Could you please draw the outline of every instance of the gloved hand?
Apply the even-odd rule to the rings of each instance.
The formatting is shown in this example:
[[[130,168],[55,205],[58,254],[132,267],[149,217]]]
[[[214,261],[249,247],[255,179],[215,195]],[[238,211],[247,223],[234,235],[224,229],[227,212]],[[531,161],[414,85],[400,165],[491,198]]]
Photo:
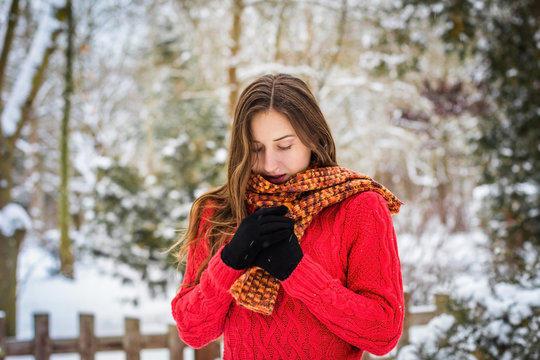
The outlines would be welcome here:
[[[246,217],[242,220],[236,232],[231,240],[223,249],[221,255],[223,262],[234,269],[239,270],[246,268],[252,265],[256,257],[261,250],[268,247],[277,242],[282,241],[290,236],[294,221],[284,216],[288,211],[287,206],[279,206],[259,209]]]
[[[296,268],[303,257],[303,253],[297,238],[292,230],[289,238],[274,244],[262,250],[255,259],[254,265],[259,267],[265,270],[273,276],[280,280],[284,280],[288,278]]]

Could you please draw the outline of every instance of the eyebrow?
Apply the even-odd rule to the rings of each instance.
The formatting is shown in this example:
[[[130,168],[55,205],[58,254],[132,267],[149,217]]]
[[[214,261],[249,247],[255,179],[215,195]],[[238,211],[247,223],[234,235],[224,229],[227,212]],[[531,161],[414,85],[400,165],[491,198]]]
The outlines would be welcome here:
[[[287,138],[292,138],[296,137],[296,136],[292,134],[287,134],[289,135],[285,135],[273,140],[275,142],[283,140]],[[261,142],[257,140],[253,140],[254,141],[252,142],[259,143]]]
[[[291,137],[295,137],[295,135],[291,134],[287,135],[285,135],[279,138],[272,140],[276,142],[277,141],[283,140],[283,139]]]

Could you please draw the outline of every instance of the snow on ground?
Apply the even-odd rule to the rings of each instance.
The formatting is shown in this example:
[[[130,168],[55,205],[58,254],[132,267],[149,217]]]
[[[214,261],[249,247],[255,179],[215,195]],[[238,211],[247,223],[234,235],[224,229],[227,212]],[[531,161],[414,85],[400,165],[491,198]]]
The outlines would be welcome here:
[[[96,337],[119,336],[124,333],[124,317],[140,318],[141,334],[151,334],[166,333],[168,324],[174,324],[170,310],[170,301],[175,294],[176,288],[168,289],[167,295],[153,299],[149,297],[144,284],[126,285],[116,278],[110,276],[99,269],[107,266],[99,259],[100,265],[96,267],[98,260],[84,259],[75,264],[75,280],[70,280],[58,275],[51,275],[50,270],[57,267],[53,258],[50,254],[36,245],[26,242],[19,257],[18,317],[17,322],[18,340],[27,340],[33,338],[33,313],[49,313],[50,338],[74,338],[78,336],[78,313],[94,314]],[[142,360],[168,360],[168,350],[162,350],[145,350],[141,352]],[[125,359],[125,355],[120,352],[97,353],[96,360],[118,360]],[[72,360],[79,359],[78,355],[73,354],[53,355],[52,360]],[[9,356],[6,360],[31,360],[33,356]],[[187,350],[186,359],[191,357],[192,350]],[[135,298],[139,301],[137,305],[131,300]]]

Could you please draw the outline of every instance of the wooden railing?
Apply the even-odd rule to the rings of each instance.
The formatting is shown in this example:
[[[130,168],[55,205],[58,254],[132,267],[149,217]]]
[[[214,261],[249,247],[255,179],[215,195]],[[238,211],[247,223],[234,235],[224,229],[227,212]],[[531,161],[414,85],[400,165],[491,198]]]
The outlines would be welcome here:
[[[405,307],[404,328],[403,333],[398,344],[398,348],[409,344],[409,331],[412,326],[418,326],[425,325],[432,319],[440,314],[449,312],[449,295],[443,294],[434,294],[435,306],[434,310],[424,311],[412,311],[412,307],[410,305],[410,295],[405,292]]]
[[[69,339],[51,339],[49,335],[49,314],[34,314],[34,339],[26,341],[19,341],[5,337],[5,319],[0,316],[0,360],[4,360],[6,356],[34,355],[35,360],[48,360],[52,354],[74,353],[79,355],[81,360],[94,360],[96,352],[105,351],[122,351],[126,353],[125,360],[140,360],[140,351],[146,349],[169,349],[170,360],[183,360],[183,350],[188,346],[179,339],[176,327],[172,325],[168,325],[168,332],[164,334],[144,335],[140,333],[140,323],[138,319],[132,318],[126,318],[124,335],[113,337],[96,337],[94,330],[94,315],[84,314],[79,314],[79,337]],[[435,309],[428,311],[410,311],[409,301],[410,297],[408,293],[405,293],[405,311],[404,330],[397,347],[398,349],[409,343],[409,329],[413,326],[425,325],[434,317],[442,313],[448,312],[449,295],[435,294]],[[219,339],[203,348],[195,350],[195,360],[209,360],[221,357]],[[373,359],[375,358],[366,352],[361,360]],[[393,356],[387,356],[383,359],[392,360]]]
[[[8,356],[33,355],[36,360],[49,360],[52,354],[74,353],[79,355],[81,360],[94,360],[96,352],[107,351],[124,351],[126,360],[140,360],[140,351],[146,349],[168,349],[170,354],[169,360],[183,360],[183,349],[188,346],[181,341],[174,325],[168,325],[168,332],[164,334],[144,335],[140,333],[140,323],[138,319],[132,318],[126,318],[124,335],[113,337],[96,337],[94,331],[94,315],[84,314],[79,314],[79,337],[69,339],[51,339],[49,335],[49,314],[34,314],[34,339],[26,341],[18,341],[5,337],[5,319],[0,317],[0,360]],[[220,357],[220,341],[216,341],[203,348],[195,350],[195,360],[211,360]]]

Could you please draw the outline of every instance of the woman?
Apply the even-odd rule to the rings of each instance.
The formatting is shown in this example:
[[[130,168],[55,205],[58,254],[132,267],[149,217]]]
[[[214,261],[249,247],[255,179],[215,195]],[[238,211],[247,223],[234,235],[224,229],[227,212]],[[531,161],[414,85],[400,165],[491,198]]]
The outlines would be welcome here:
[[[404,311],[402,281],[395,234],[390,214],[399,211],[400,201],[385,188],[368,177],[337,166],[334,143],[328,126],[313,95],[303,81],[290,75],[265,75],[248,86],[241,95],[235,111],[229,151],[227,181],[224,185],[203,195],[193,203],[187,234],[180,241],[179,260],[188,254],[183,285],[171,303],[180,336],[186,344],[198,349],[224,334],[224,359],[360,359],[364,350],[376,355],[384,355],[396,345],[401,334]]]

